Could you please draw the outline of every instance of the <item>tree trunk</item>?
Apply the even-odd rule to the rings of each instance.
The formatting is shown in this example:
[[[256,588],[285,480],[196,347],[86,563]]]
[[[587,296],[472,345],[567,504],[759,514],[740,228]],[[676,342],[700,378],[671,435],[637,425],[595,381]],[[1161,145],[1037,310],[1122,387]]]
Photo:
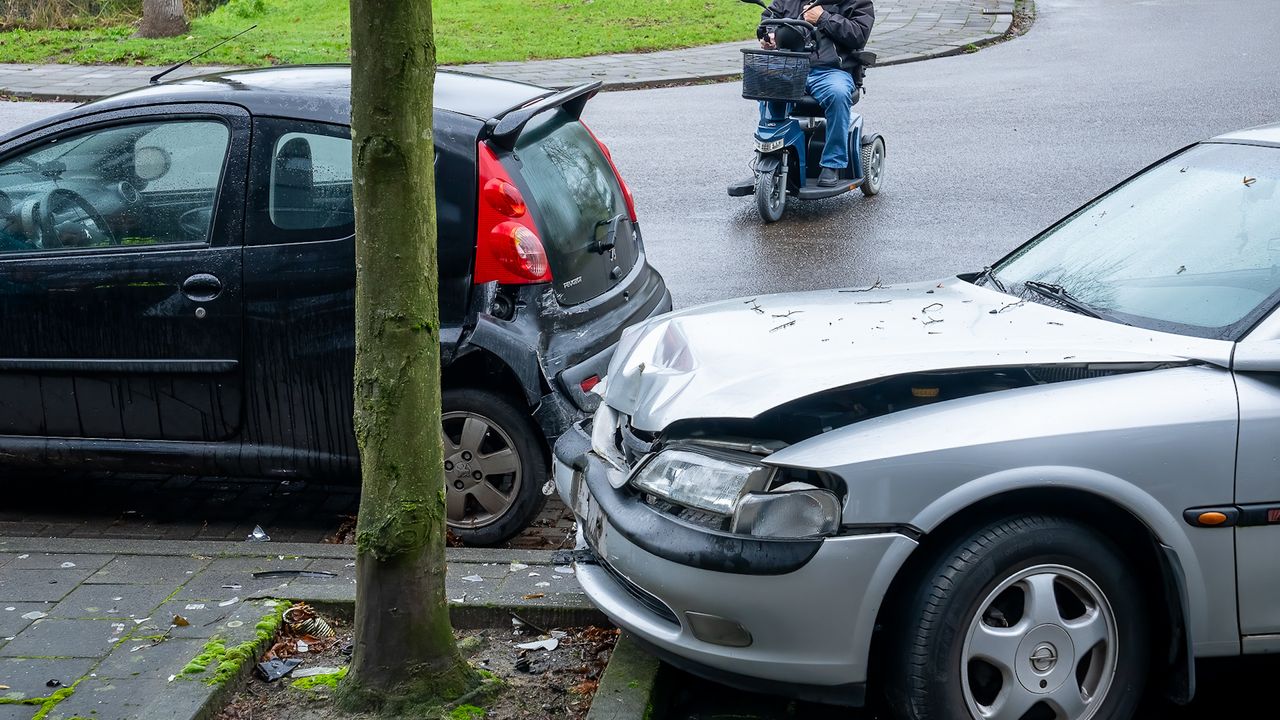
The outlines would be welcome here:
[[[189,28],[184,9],[183,0],[143,0],[143,17],[138,32],[138,36],[146,38],[155,38],[172,37],[186,33]]]
[[[396,708],[459,697],[477,683],[477,677],[460,656],[453,637],[444,590],[446,517],[444,500],[438,319],[437,237],[433,163],[432,120],[435,51],[430,0],[351,0],[352,56],[352,122],[356,235],[356,327],[355,426],[361,458],[362,492],[357,528],[357,591],[354,657],[339,696],[347,709]]]

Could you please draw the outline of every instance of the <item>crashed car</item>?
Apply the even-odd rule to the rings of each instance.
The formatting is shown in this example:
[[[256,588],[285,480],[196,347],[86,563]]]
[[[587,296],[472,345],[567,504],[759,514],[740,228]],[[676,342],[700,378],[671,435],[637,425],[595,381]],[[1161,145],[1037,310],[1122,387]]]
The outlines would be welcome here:
[[[587,594],[610,618],[672,664],[728,685],[855,707],[883,694],[899,719],[1131,718],[1148,682],[1176,702],[1191,699],[1196,658],[1280,651],[1280,617],[1274,559],[1280,536],[1280,315],[1280,130],[1278,126],[1231,134],[1185,148],[1119,185],[981,272],[932,281],[744,298],[662,315],[627,332],[608,370],[599,410],[556,444],[555,482],[579,523],[578,576]]]

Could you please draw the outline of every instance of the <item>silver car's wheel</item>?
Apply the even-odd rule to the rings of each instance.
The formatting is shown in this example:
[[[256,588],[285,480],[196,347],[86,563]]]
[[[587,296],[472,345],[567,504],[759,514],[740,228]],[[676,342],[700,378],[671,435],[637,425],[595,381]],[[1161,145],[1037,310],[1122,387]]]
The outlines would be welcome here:
[[[1098,585],[1083,573],[1062,565],[1039,565],[1019,571],[1005,579],[980,603],[979,609],[970,622],[961,657],[961,679],[965,700],[972,717],[995,720],[1018,720],[1038,706],[1044,706],[1040,716],[1064,720],[1088,720],[1095,716],[1105,699],[1115,674],[1118,642],[1115,615]]]
[[[1126,550],[1083,523],[1063,517],[1028,515],[1007,518],[973,530],[929,551],[929,559],[904,583],[905,596],[885,601],[891,609],[884,625],[892,635],[885,683],[894,717],[906,720],[1132,720],[1143,693],[1151,651],[1148,618],[1158,616],[1157,599],[1144,597],[1143,588],[1160,584],[1148,571],[1142,549]]]

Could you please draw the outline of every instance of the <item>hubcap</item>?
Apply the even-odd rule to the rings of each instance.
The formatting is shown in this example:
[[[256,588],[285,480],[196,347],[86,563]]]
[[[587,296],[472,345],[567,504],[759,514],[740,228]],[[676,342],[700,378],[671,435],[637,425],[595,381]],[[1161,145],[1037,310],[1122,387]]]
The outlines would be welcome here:
[[[881,181],[884,154],[883,147],[878,141],[874,146],[870,163],[869,172],[870,180],[873,188],[879,188]]]
[[[1042,565],[1020,571],[1000,583],[980,604],[977,614],[970,623],[962,653],[961,677],[965,700],[975,720],[1019,720],[1037,707],[1036,717],[1052,717],[1056,720],[1087,720],[1096,714],[1112,684],[1117,658],[1117,631],[1113,611],[1097,584],[1078,571],[1061,565]]]
[[[510,436],[493,421],[476,413],[458,411],[443,413],[443,438],[445,454],[445,481],[448,525],[460,528],[480,528],[498,521],[513,505],[523,482],[521,464]]]

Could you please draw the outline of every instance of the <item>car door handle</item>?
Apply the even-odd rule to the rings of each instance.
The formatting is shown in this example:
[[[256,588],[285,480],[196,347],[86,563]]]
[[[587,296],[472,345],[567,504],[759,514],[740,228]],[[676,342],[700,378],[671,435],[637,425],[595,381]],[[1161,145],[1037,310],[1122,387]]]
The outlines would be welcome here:
[[[206,302],[214,300],[221,294],[223,287],[221,282],[216,276],[206,273],[197,273],[184,280],[181,286],[182,293],[189,299],[195,302]]]

